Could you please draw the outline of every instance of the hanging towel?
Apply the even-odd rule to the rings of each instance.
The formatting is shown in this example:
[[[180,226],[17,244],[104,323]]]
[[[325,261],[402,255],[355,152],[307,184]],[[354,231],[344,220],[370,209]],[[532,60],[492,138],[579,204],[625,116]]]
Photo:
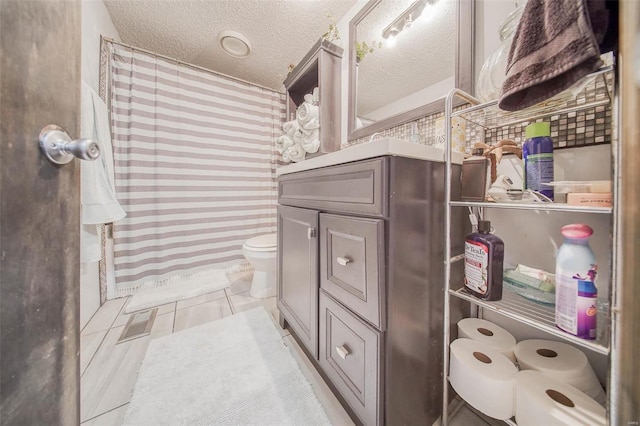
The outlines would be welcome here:
[[[598,28],[592,28],[588,8],[601,9],[605,0],[528,0],[511,46],[508,60],[506,77],[499,102],[499,108],[509,111],[521,110],[550,98],[568,88],[585,76],[601,67],[600,51],[595,34],[605,34],[608,19],[593,19]]]
[[[100,147],[100,158],[94,161],[81,161],[81,195],[82,217],[81,248],[81,262],[94,262],[100,260],[101,235],[97,225],[110,223],[123,218],[126,214],[116,199],[114,184],[113,160],[110,131],[108,121],[108,111],[106,105],[99,97],[87,84],[83,82],[81,100],[81,137],[94,139]]]

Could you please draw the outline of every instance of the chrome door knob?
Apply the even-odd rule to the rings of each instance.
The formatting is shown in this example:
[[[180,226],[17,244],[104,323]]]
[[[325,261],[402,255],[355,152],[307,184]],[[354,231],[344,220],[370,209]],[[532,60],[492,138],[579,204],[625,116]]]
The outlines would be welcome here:
[[[47,125],[40,131],[39,142],[42,153],[54,164],[67,164],[75,157],[84,160],[92,161],[98,159],[100,155],[100,149],[97,143],[91,139],[82,139],[72,140],[66,132],[58,126],[54,125]]]

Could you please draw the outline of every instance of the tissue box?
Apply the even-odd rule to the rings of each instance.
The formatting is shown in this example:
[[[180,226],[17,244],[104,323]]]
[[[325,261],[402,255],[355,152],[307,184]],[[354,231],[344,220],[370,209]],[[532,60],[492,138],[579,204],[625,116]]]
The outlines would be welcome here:
[[[609,193],[567,193],[567,204],[575,206],[583,206],[606,207],[612,207],[612,195],[609,191]]]

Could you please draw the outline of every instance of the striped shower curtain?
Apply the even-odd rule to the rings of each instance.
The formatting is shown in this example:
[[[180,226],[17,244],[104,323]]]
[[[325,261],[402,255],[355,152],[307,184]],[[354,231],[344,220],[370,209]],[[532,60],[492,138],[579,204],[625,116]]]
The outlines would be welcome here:
[[[275,181],[276,154],[273,142],[285,118],[285,100],[283,94],[200,70],[117,44],[110,43],[111,88],[110,93],[114,150],[116,193],[128,216],[114,225],[115,278],[118,297],[131,294],[142,286],[151,287],[179,282],[206,271],[245,265],[241,247],[246,239],[262,234],[275,232],[277,193]]]

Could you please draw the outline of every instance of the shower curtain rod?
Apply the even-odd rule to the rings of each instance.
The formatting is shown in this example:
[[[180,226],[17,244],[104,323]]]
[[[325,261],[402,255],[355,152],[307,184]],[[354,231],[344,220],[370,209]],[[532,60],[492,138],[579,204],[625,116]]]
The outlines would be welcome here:
[[[285,94],[283,92],[255,83],[235,77],[234,77],[199,66],[179,60],[141,48],[130,45],[107,37],[101,36],[101,40],[115,44],[140,52],[144,53],[189,67],[198,70],[210,73],[226,79],[251,85],[280,94]]]

